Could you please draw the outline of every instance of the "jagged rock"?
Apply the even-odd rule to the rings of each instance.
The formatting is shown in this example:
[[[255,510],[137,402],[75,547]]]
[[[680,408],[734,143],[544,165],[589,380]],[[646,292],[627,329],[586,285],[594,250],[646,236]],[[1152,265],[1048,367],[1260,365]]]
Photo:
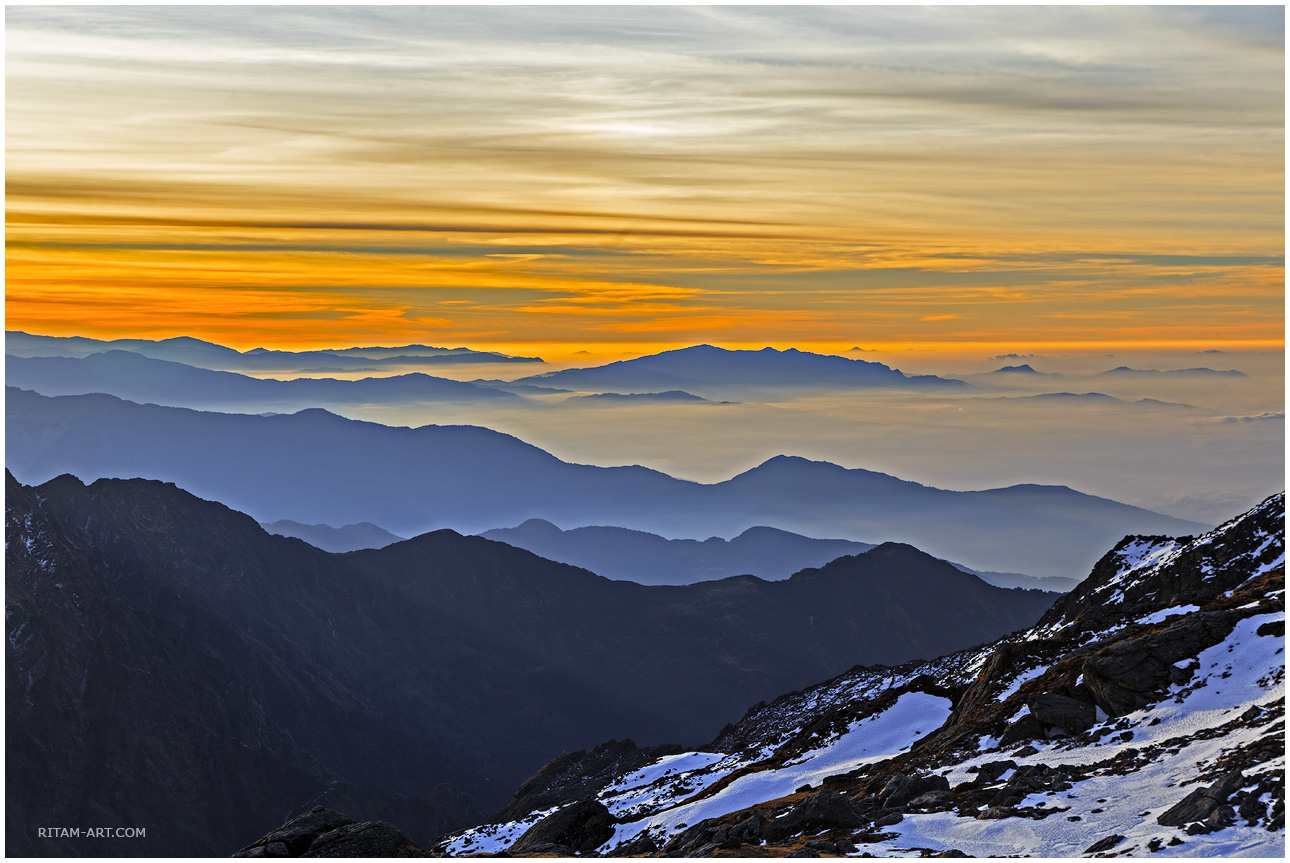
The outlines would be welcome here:
[[[238,857],[281,856],[301,856],[320,835],[354,823],[353,819],[336,811],[317,806],[308,812],[291,819],[277,829],[231,856]],[[270,849],[270,845],[280,845],[282,850]]]
[[[936,858],[967,858],[971,856],[958,849],[950,849],[942,852],[932,854],[931,857]]]
[[[413,857],[425,856],[407,835],[386,822],[369,821],[348,824],[318,836],[302,856],[312,858],[335,857]]]
[[[1195,657],[1202,651],[1226,638],[1240,618],[1239,611],[1195,612],[1178,618],[1176,623],[1163,630],[1117,641],[1100,650],[1085,661],[1083,669],[1085,683],[1098,705],[1110,716],[1121,716],[1158,701],[1174,681],[1175,663]]]
[[[979,820],[997,820],[1016,816],[1018,812],[1010,805],[991,805],[985,810],[980,812],[975,816]]]
[[[873,823],[875,828],[878,828],[895,825],[903,821],[903,814],[899,811],[891,811],[875,819]]]
[[[1285,620],[1265,622],[1256,629],[1257,636],[1263,636],[1284,637],[1285,633]]]
[[[1083,853],[1088,854],[1093,854],[1108,850],[1110,849],[1126,838],[1123,835],[1113,834],[1103,838],[1087,848]]]
[[[1096,722],[1096,713],[1093,705],[1059,694],[1041,694],[1033,697],[1026,702],[1032,715],[1041,722],[1050,726],[1055,726],[1070,734],[1079,734],[1091,728]]]
[[[934,775],[912,777],[902,773],[895,773],[885,784],[878,796],[886,806],[902,806],[920,795],[933,791],[950,791],[948,780],[944,776]]]
[[[819,852],[810,848],[802,848],[786,855],[786,858],[818,858],[821,856]]]
[[[687,858],[711,857],[721,847],[716,843],[709,842],[685,854]]]
[[[550,761],[522,783],[513,795],[511,802],[493,817],[497,821],[517,820],[534,811],[546,810],[594,795],[617,776],[630,772],[662,757],[679,753],[682,747],[674,744],[640,747],[631,739],[606,741],[590,751],[580,750],[563,754]]]
[[[640,856],[657,853],[660,849],[652,836],[646,831],[631,840],[613,849],[613,856]]]
[[[1226,775],[1209,787],[1197,788],[1157,818],[1157,823],[1163,826],[1181,827],[1194,822],[1204,822],[1221,809],[1226,811],[1219,818],[1228,824],[1235,820],[1235,813],[1227,803],[1229,797],[1233,791],[1241,787],[1245,777],[1238,771]],[[1231,813],[1228,819],[1227,812]]]
[[[1046,737],[1046,726],[1036,717],[1032,714],[1028,713],[1006,728],[999,741],[999,746],[1010,746],[1016,743]]]
[[[1009,770],[1015,770],[1018,766],[1016,761],[1009,759],[1003,761],[989,762],[981,765],[977,771],[976,779],[972,781],[971,785],[982,786],[989,785],[999,780],[1001,776]]]
[[[592,798],[587,798],[557,811],[539,821],[526,831],[509,849],[513,853],[530,853],[537,844],[556,844],[566,846],[574,851],[584,852],[593,850],[613,837],[616,820],[604,805]]]
[[[711,844],[711,838],[715,833],[711,818],[689,827],[684,831],[667,842],[663,850],[669,856],[674,856],[691,851],[704,844]]]
[[[764,819],[757,813],[753,813],[729,829],[728,840],[736,840],[740,842],[752,841],[761,838],[764,823]]]
[[[1066,790],[1071,787],[1063,768],[1053,768],[1043,764],[1035,764],[1019,767],[1009,779],[1005,787],[1022,795],[1042,791]]]
[[[765,826],[761,835],[768,840],[780,839],[804,831],[817,831],[834,828],[857,829],[869,822],[852,801],[836,791],[824,790],[802,800],[784,814]]]
[[[535,856],[543,854],[548,854],[559,857],[570,857],[574,856],[574,850],[565,845],[557,843],[541,842],[527,847],[520,856]],[[508,856],[517,856],[512,852],[508,852]]]
[[[954,796],[950,791],[942,790],[936,790],[923,793],[908,802],[907,806],[911,808],[924,809],[932,808],[954,802]]]
[[[826,852],[837,855],[838,851],[837,845],[833,842],[821,839],[808,839],[805,846],[814,850]]]
[[[857,807],[862,812],[867,812],[881,807],[881,802],[878,796],[874,794],[869,794],[857,800],[853,801]]]
[[[1019,804],[1026,795],[1014,787],[1005,787],[999,791],[989,800],[988,804],[990,808],[1005,807],[1013,807]]]

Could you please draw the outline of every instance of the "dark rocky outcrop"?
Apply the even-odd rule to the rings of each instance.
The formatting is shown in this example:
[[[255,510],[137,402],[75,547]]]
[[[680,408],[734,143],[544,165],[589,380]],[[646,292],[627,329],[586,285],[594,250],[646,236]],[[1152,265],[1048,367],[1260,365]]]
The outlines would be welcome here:
[[[1181,827],[1196,822],[1202,822],[1207,826],[1224,826],[1233,822],[1237,815],[1228,802],[1231,795],[1245,784],[1245,778],[1240,771],[1233,771],[1209,786],[1195,789],[1156,819],[1159,825]]]
[[[1121,640],[1102,649],[1085,662],[1083,669],[1086,685],[1099,706],[1110,716],[1120,716],[1159,700],[1165,690],[1173,683],[1183,682],[1190,677],[1190,672],[1177,668],[1175,663],[1195,656],[1203,650],[1223,640],[1243,615],[1232,610],[1185,615],[1161,631]]]
[[[812,833],[835,828],[857,829],[867,824],[868,820],[848,798],[835,791],[826,790],[811,795],[800,801],[782,815],[766,825],[760,833],[764,839],[773,840],[803,832]]]
[[[308,812],[290,820],[232,856],[238,857],[261,856],[287,856],[298,857],[304,854],[320,835],[354,823],[353,819],[338,812],[322,807],[315,807]]]
[[[564,807],[539,821],[526,831],[509,849],[512,854],[521,855],[538,851],[548,846],[562,847],[579,853],[592,851],[613,837],[615,820],[605,806],[591,797]]]
[[[420,857],[426,855],[409,837],[388,823],[373,821],[356,823],[349,817],[322,807],[316,807],[309,812],[295,818],[233,855],[246,858],[265,857],[321,858],[326,857]]]
[[[932,792],[944,791],[948,792],[950,788],[948,780],[944,777],[938,775],[908,776],[902,773],[897,773],[889,779],[878,794],[879,799],[885,806],[892,807],[903,806],[919,796]]]
[[[1111,834],[1087,847],[1084,852],[1086,854],[1095,854],[1109,850],[1124,840],[1125,836],[1117,834]]]
[[[302,856],[314,858],[335,857],[379,857],[384,858],[424,856],[424,852],[411,841],[408,836],[388,823],[371,821],[346,825],[319,836]]]
[[[498,822],[522,817],[529,812],[545,810],[590,796],[618,777],[665,756],[680,752],[683,748],[673,743],[641,748],[629,739],[608,741],[590,751],[580,750],[558,756],[519,786],[509,804],[492,817]]]
[[[1030,698],[1027,703],[1032,715],[1043,724],[1055,727],[1069,734],[1079,734],[1091,728],[1096,723],[1096,712],[1092,704],[1058,694],[1041,694]]]

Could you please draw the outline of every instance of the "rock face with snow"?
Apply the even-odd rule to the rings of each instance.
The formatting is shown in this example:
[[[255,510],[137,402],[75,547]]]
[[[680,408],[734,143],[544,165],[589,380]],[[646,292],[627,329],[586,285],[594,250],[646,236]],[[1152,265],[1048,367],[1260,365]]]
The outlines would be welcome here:
[[[435,849],[449,854],[506,852],[533,824],[595,801],[613,816],[613,835],[596,849],[599,854],[676,856],[870,854],[880,856],[1094,855],[1282,856],[1284,852],[1284,495],[1278,495],[1200,538],[1127,537],[1099,561],[1086,581],[1056,604],[1034,627],[985,646],[925,662],[858,668],[813,688],[756,706],[702,750],[669,754],[614,776],[583,784],[583,801],[521,815],[443,838]]]

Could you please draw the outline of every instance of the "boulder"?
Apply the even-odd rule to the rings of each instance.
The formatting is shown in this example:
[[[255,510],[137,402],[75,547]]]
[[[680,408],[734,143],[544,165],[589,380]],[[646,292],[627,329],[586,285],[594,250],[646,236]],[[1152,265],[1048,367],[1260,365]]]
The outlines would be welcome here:
[[[311,858],[338,857],[420,857],[424,854],[407,835],[386,822],[369,821],[347,824],[317,837],[302,856]]]
[[[910,800],[907,806],[911,808],[922,809],[929,809],[954,803],[954,796],[951,792],[943,790],[936,790],[924,793]]]
[[[1223,826],[1235,820],[1235,812],[1228,804],[1228,799],[1232,792],[1240,788],[1244,781],[1243,775],[1238,770],[1226,775],[1210,786],[1195,789],[1180,801],[1156,818],[1157,823],[1163,826],[1181,827],[1194,822],[1205,822],[1210,826]],[[1214,822],[1210,821],[1211,817],[1217,818]]]
[[[1085,849],[1084,854],[1096,854],[1110,849],[1125,839],[1124,835],[1113,834],[1105,837]]]
[[[1041,694],[1033,697],[1027,701],[1031,714],[1039,721],[1049,726],[1055,726],[1070,734],[1080,734],[1090,729],[1096,722],[1096,713],[1093,705],[1059,694]]]
[[[1084,682],[1097,704],[1110,716],[1121,716],[1159,701],[1171,685],[1177,682],[1175,664],[1195,657],[1202,651],[1225,639],[1240,618],[1240,613],[1235,611],[1188,613],[1166,629],[1117,641],[1096,652],[1085,661],[1083,668]]]
[[[1017,762],[1010,759],[1001,761],[988,762],[979,766],[975,780],[970,784],[983,786],[992,784],[997,781],[1009,770],[1014,770],[1018,767]]]
[[[285,856],[297,857],[305,853],[316,838],[344,826],[354,823],[353,819],[333,810],[317,806],[311,810],[288,821],[280,827],[233,855],[235,857]]]
[[[605,806],[593,798],[587,798],[552,813],[531,826],[509,849],[512,854],[532,853],[535,846],[547,844],[563,845],[575,852],[586,852],[594,850],[613,837],[616,820]]]
[[[1043,738],[1046,736],[1046,726],[1031,713],[1027,714],[1011,724],[1004,731],[1000,738],[999,746],[1010,746],[1016,743]]]
[[[802,832],[814,832],[836,828],[854,830],[867,824],[868,820],[850,799],[835,791],[825,790],[803,799],[781,816],[767,824],[762,831],[762,835],[769,840],[779,839]]]
[[[902,806],[926,792],[950,790],[949,782],[944,776],[932,775],[912,777],[902,773],[895,773],[884,785],[878,796],[887,807]]]

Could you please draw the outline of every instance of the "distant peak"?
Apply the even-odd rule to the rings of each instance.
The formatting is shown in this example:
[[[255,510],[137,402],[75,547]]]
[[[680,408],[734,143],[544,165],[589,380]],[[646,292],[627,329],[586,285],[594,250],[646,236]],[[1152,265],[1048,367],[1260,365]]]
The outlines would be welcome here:
[[[889,541],[880,544],[864,554],[879,557],[902,555],[914,555],[930,557],[927,553],[908,543]]]
[[[996,370],[994,373],[1017,373],[1040,374],[1028,364],[1022,364],[1020,365],[1005,366]]]
[[[280,416],[290,416],[304,418],[325,418],[341,420],[346,418],[325,409],[315,407],[313,408],[306,408],[291,414],[277,414]]]
[[[526,520],[514,529],[533,532],[536,531],[562,533],[564,532],[556,525],[544,519],[538,518],[531,518]]]

